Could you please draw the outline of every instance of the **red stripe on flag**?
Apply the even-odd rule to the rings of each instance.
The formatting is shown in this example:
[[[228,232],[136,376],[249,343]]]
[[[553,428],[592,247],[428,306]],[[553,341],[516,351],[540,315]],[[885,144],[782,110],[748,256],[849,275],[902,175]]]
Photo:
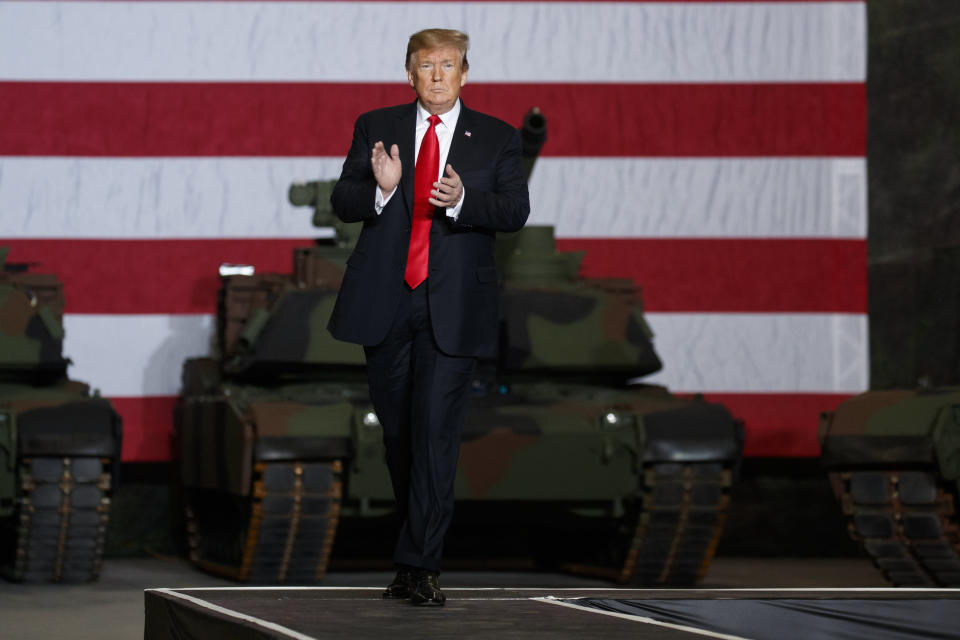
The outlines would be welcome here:
[[[745,421],[745,455],[751,457],[819,457],[817,434],[819,414],[824,411],[832,411],[851,394],[746,394],[726,393],[722,394],[706,394],[706,399],[724,404],[735,417]],[[113,405],[124,419],[123,449],[122,456],[124,462],[157,462],[170,460],[172,455],[173,411],[177,397],[133,397],[111,398]]]
[[[631,277],[643,287],[646,311],[664,312],[815,312],[866,313],[866,243],[862,240],[802,239],[609,239],[559,239],[558,246],[565,250],[586,250],[582,273],[591,277]],[[218,267],[223,262],[253,264],[259,272],[292,272],[292,247],[310,245],[309,239],[99,240],[59,240],[30,239],[0,241],[11,246],[9,262],[38,262],[35,271],[57,273],[64,282],[68,313],[129,314],[162,313],[214,313],[219,282]]]
[[[123,420],[122,462],[163,462],[172,460],[173,412],[177,397],[159,396],[157,397],[128,397],[110,398],[110,401]]]
[[[853,395],[849,394],[795,394],[781,393],[759,394],[733,393],[706,393],[705,399],[725,405],[735,417],[745,422],[745,440],[744,455],[750,457],[820,457],[820,447],[817,435],[820,414],[825,411],[834,411],[839,404]]]
[[[258,272],[292,272],[292,248],[311,244],[310,239],[133,240],[4,240],[0,242],[12,247],[6,261],[37,263],[31,270],[58,274],[64,284],[67,313],[130,314],[175,313],[215,313],[219,283],[218,268],[223,263],[255,264]]]
[[[400,82],[387,84],[307,83],[158,83],[2,82],[0,90],[0,156],[344,156],[350,144],[352,124],[360,112],[413,100],[412,91]],[[542,154],[549,156],[657,157],[864,156],[866,147],[866,100],[864,83],[780,84],[477,84],[466,85],[463,94],[466,105],[517,125],[528,108],[538,105],[549,120],[549,137]]]
[[[865,240],[833,239],[673,239],[560,238],[558,249],[586,252],[581,274],[591,277],[629,277],[642,286],[646,310],[662,312],[819,312],[862,313],[867,312],[867,249]]]

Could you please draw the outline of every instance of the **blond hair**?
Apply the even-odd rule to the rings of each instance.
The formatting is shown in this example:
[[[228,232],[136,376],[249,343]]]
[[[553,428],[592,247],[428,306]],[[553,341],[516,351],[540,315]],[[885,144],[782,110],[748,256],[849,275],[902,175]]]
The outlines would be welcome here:
[[[469,66],[467,59],[467,51],[469,44],[469,37],[464,33],[457,30],[434,28],[419,31],[410,36],[406,53],[405,68],[410,71],[413,55],[418,51],[426,49],[434,49],[444,47],[451,47],[457,49],[461,55],[461,67],[463,71],[467,71]]]

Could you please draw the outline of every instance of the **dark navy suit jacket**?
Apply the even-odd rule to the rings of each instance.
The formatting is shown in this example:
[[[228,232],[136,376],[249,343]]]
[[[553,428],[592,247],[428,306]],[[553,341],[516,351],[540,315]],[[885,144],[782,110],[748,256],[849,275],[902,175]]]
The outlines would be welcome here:
[[[462,106],[447,160],[463,181],[466,196],[456,222],[438,208],[431,226],[427,285],[433,333],[438,347],[448,355],[488,357],[495,355],[498,325],[498,289],[494,253],[495,231],[519,231],[529,215],[529,196],[522,166],[520,138],[517,130],[504,122]],[[404,279],[412,216],[416,102],[412,103],[363,113],[356,121],[351,148],[331,197],[334,210],[343,222],[363,222],[363,230],[349,260],[328,328],[336,339],[371,346],[381,343],[390,328],[400,297],[406,287]],[[397,191],[378,216],[374,207],[377,186],[370,161],[373,144],[382,140],[388,153],[392,143],[399,146],[403,174]]]

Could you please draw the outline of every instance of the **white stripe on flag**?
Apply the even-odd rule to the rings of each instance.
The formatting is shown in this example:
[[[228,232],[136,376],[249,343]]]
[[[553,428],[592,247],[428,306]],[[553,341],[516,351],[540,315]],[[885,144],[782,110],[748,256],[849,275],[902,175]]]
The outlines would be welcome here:
[[[343,158],[98,158],[0,157],[0,201],[5,205],[0,221],[0,237],[119,238],[262,238],[281,237],[308,238],[316,235],[309,210],[292,206],[287,200],[288,187],[293,181],[339,177]]]
[[[654,344],[665,365],[664,370],[649,379],[678,392],[723,392],[860,393],[869,387],[869,346],[867,316],[859,314],[735,314],[649,313],[647,318],[655,334]]]
[[[866,2],[639,3],[301,2],[77,2],[0,2],[0,80],[268,80],[378,82],[403,80],[402,55],[408,35],[428,25],[440,24],[468,31],[474,44],[470,75],[472,81],[527,82],[744,82],[865,81]]]
[[[210,351],[210,343],[215,319],[209,315],[148,314],[126,315],[77,315],[65,314],[64,319],[65,334],[64,353],[73,363],[69,370],[69,377],[87,382],[107,396],[152,396],[175,395],[179,392],[182,366],[186,358],[207,355]]]
[[[861,159],[798,158],[699,159],[549,158],[538,161],[531,180],[531,223],[555,225],[558,237],[838,237],[866,238],[865,160]]]
[[[647,316],[656,334],[655,345],[667,368],[649,380],[667,385],[673,392],[786,392],[817,393],[860,392],[868,387],[867,360],[868,341],[866,316],[855,314],[651,314]],[[184,359],[208,354],[214,319],[205,315],[69,315],[65,316],[66,332],[65,353],[75,361],[70,377],[91,382],[107,396],[148,396],[177,394],[180,387],[180,372]]]
[[[531,224],[555,224],[558,237],[866,238],[865,160],[861,159],[800,158],[680,159],[657,158],[544,158],[538,161],[531,180]],[[39,238],[307,238],[317,235],[308,211],[295,208],[285,200],[289,183],[301,179],[338,177],[343,162],[338,158],[88,158],[0,157],[0,201],[5,209],[0,217],[0,237]]]

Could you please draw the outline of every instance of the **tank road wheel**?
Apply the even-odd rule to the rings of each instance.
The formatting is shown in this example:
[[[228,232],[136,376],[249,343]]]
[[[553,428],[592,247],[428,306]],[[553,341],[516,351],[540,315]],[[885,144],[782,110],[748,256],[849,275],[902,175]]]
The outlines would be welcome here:
[[[311,583],[321,581],[326,572],[339,518],[342,493],[342,462],[259,462],[254,465],[255,478],[250,498],[230,500],[224,493],[193,490],[188,496],[186,510],[190,558],[202,569],[240,581],[262,583]]]
[[[614,551],[615,567],[607,568],[577,564],[564,564],[563,568],[574,573],[607,579],[623,584],[634,583],[647,586],[689,586],[703,578],[712,560],[723,529],[729,505],[733,471],[722,463],[654,463],[645,467],[641,496],[618,523]]]
[[[3,548],[13,550],[13,555],[4,562],[3,570],[6,577],[16,581],[80,582],[97,580],[101,568],[110,506],[111,479],[109,458],[77,457],[58,458],[38,457],[20,461],[20,494],[17,512],[3,527]]]
[[[960,527],[957,520],[955,497],[949,486],[937,480],[936,474],[926,471],[867,470],[830,472],[830,482],[848,518],[848,529],[852,538],[858,541],[890,582],[897,586],[960,586]]]

